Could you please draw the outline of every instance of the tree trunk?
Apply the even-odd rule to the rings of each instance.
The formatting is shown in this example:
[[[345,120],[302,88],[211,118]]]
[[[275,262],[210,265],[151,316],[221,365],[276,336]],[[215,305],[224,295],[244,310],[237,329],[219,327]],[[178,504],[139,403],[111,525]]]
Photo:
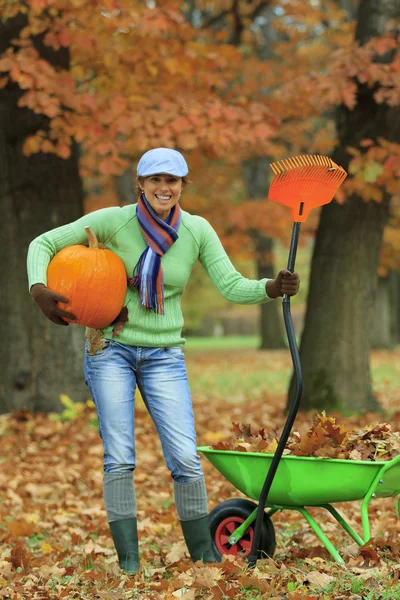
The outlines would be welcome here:
[[[391,308],[390,279],[389,277],[378,277],[376,299],[374,311],[374,316],[371,323],[370,337],[371,341],[371,348],[383,348],[388,349],[393,347],[392,339],[391,320],[392,313]]]
[[[260,305],[260,328],[261,342],[260,349],[281,349],[286,347],[279,302],[269,302]],[[248,197],[252,199],[265,199],[268,189],[269,160],[265,157],[258,157],[242,163],[243,172],[247,188]],[[257,277],[260,279],[265,277],[272,278],[276,275],[273,257],[274,239],[259,232],[252,232],[256,244],[256,259]]]
[[[362,412],[380,409],[372,390],[369,361],[371,342],[370,330],[374,315],[377,287],[377,274],[383,230],[389,215],[389,200],[386,196],[382,203],[364,202],[358,197],[350,197],[343,206],[333,202],[322,208],[312,260],[309,294],[300,351],[304,383],[301,410],[320,409]],[[376,104],[373,98],[373,91],[359,84],[358,102],[354,110],[350,112],[345,106],[339,107],[337,121],[339,145],[332,159],[346,169],[350,160],[346,148],[350,146],[358,147],[361,140],[367,138],[375,140],[381,135],[392,141],[399,140],[400,130],[399,108]],[[382,32],[388,20],[400,16],[400,3],[396,0],[361,0],[358,16],[357,39],[363,43]],[[293,378],[289,390],[289,402],[294,392]]]
[[[280,304],[278,301],[260,305],[260,332],[261,340],[260,349],[281,349],[286,347],[283,334],[283,321],[280,309]],[[270,259],[273,256],[274,242],[273,238],[255,233],[258,259],[257,260],[257,279],[268,278],[273,278],[275,275],[274,261]]]
[[[393,345],[397,345],[400,344],[400,271],[396,269],[392,269],[390,273],[391,289],[391,297],[392,301],[391,308],[391,324]]]
[[[134,180],[132,174],[132,169],[127,169],[120,175],[114,176],[114,181],[119,203],[122,207],[125,204],[132,204],[137,202],[137,194]]]
[[[370,330],[374,315],[377,282],[376,271],[378,267],[382,234],[388,215],[388,199],[381,204],[372,202],[364,203],[360,198],[351,198],[343,206],[333,202],[322,210],[312,261],[309,293],[304,329],[301,341],[300,356],[303,369],[303,392],[302,409],[348,410],[360,412],[379,409],[371,387],[369,360],[370,344]]]
[[[378,277],[377,299],[375,307],[371,330],[371,347],[375,349],[383,348],[392,350],[399,341],[399,272],[395,270],[391,269],[386,277]]]
[[[22,146],[26,136],[47,125],[47,119],[17,105],[21,92],[15,84],[9,84],[2,92],[0,106],[0,196],[2,255],[0,263],[0,276],[3,287],[0,297],[0,309],[3,319],[3,325],[0,361],[2,372],[0,384],[0,413],[21,409],[47,412],[60,410],[59,394],[64,393],[76,401],[86,400],[89,396],[82,374],[83,359],[84,329],[78,326],[61,327],[48,322],[30,297],[26,272],[26,259],[29,243],[39,234],[80,217],[82,213],[82,191],[75,151],[70,159],[64,160],[50,154],[35,154],[29,157],[23,155]],[[25,23],[24,18],[20,16],[0,25],[0,53],[6,48]],[[36,40],[38,48],[47,60],[64,68],[68,66],[68,52],[64,49],[56,53],[47,48],[40,47],[40,40]]]

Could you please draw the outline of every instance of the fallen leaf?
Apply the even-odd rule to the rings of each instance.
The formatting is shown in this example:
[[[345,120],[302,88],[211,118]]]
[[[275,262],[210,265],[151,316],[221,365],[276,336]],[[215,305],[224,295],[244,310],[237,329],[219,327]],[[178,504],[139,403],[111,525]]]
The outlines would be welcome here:
[[[200,567],[194,566],[193,568],[194,586],[202,588],[209,588],[219,584],[218,583],[222,578],[222,572],[220,568],[206,565]]]
[[[184,598],[187,600],[195,600],[196,592],[196,591],[197,590],[193,589],[182,588],[172,593],[173,598]]]
[[[54,551],[54,548],[47,542],[43,542],[41,546],[41,552],[44,554],[50,553]]]
[[[38,575],[39,573],[40,577],[46,580],[53,578],[51,577],[56,577],[58,578],[64,575],[65,571],[65,568],[59,567],[56,565],[42,565],[38,570]]]
[[[104,348],[105,344],[103,337],[102,331],[98,329],[88,328],[86,332],[85,336],[89,343],[88,348],[90,354],[95,355],[96,353]]]
[[[306,578],[314,587],[324,589],[333,581],[334,581],[334,577],[330,576],[325,573],[318,571],[311,571],[307,574]]]
[[[127,307],[123,307],[121,311],[117,317],[113,322],[113,326],[112,335],[113,338],[117,337],[123,330],[125,326],[125,323],[129,321],[128,314],[128,309]]]
[[[186,556],[187,556],[187,547],[185,542],[183,541],[179,541],[172,546],[166,557],[167,562],[170,563],[174,563],[179,561]]]

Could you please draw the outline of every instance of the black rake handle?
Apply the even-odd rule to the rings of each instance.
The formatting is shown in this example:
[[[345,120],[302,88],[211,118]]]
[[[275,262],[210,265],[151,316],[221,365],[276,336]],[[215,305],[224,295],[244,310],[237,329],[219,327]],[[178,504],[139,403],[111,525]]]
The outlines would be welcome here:
[[[261,531],[261,526],[263,521],[265,508],[270,490],[280,461],[295,420],[301,400],[303,383],[301,366],[299,353],[296,342],[290,308],[290,297],[285,294],[283,297],[283,312],[285,325],[294,369],[296,385],[295,393],[276,451],[274,455],[263,486],[260,497],[255,524],[254,536],[250,553],[248,557],[248,564],[249,568],[254,568],[258,558],[258,548],[260,543]],[[293,226],[287,269],[292,272],[294,271],[301,222],[295,222]]]

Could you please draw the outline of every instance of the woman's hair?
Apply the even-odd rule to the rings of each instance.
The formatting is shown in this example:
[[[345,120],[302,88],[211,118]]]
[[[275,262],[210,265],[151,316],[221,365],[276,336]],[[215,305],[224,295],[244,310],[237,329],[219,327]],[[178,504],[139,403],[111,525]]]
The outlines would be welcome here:
[[[138,181],[137,187],[136,190],[139,197],[141,193],[140,182],[147,178],[145,177],[138,177],[137,181]],[[182,180],[183,187],[191,183],[189,179],[188,176],[184,176],[181,178]],[[150,174],[149,178],[151,176]]]

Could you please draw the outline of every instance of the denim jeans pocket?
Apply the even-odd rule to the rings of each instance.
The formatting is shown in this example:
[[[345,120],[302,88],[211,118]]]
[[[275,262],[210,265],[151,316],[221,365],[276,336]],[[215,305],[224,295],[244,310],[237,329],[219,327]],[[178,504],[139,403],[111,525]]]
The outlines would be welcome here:
[[[169,359],[170,358],[178,360],[184,359],[184,354],[183,350],[181,346],[173,346],[169,347],[164,347],[163,350]]]

